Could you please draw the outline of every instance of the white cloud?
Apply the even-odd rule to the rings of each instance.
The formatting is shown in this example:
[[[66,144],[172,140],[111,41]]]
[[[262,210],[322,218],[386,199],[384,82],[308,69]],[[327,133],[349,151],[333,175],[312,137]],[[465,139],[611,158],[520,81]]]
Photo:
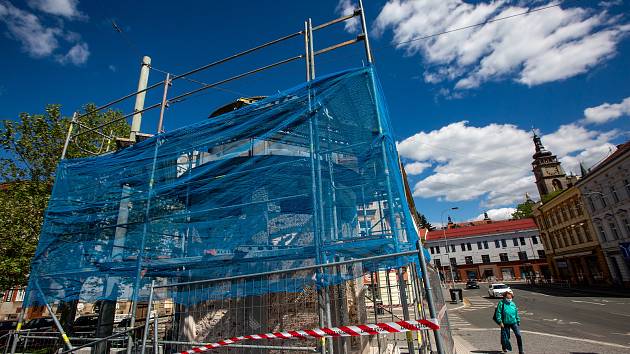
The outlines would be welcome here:
[[[336,12],[343,16],[352,14],[357,7],[353,4],[351,0],[339,0],[338,4],[336,8]],[[344,22],[344,28],[347,32],[355,34],[360,32],[360,25],[358,16]]]
[[[416,38],[526,12],[531,8],[512,4],[506,0],[472,4],[459,0],[428,0],[422,1],[400,0],[388,0],[375,21],[375,31],[378,36],[390,28],[394,32],[393,42],[409,55],[420,54],[429,68],[424,73],[425,81],[432,83],[454,80],[456,89],[472,89],[488,81],[511,78],[520,83],[530,86],[565,79],[583,73],[615,54],[617,45],[629,30],[630,26],[618,24],[621,20],[604,12],[597,14],[590,10],[577,7],[567,8],[555,7],[501,21],[492,22],[476,27],[422,40],[410,41]]]
[[[4,22],[7,27],[9,36],[14,39],[20,42],[24,51],[31,56],[37,58],[44,57],[50,55],[60,46],[57,38],[62,32],[61,28],[43,26],[38,17],[26,11],[20,9],[7,2],[0,2],[0,21]]]
[[[611,103],[605,103],[595,107],[591,107],[584,110],[584,115],[585,117],[583,121],[585,123],[589,123],[600,124],[608,122],[614,120],[623,116],[630,116],[630,97],[627,97],[619,103],[609,104]]]
[[[81,37],[78,33],[62,29],[64,26],[63,20],[59,18],[55,19],[54,25],[46,25],[41,18],[26,10],[18,8],[8,1],[0,0],[0,23],[5,23],[7,30],[7,35],[21,44],[22,50],[30,56],[34,58],[54,57],[60,63],[71,63],[76,65],[85,63],[90,54],[86,43],[80,42]],[[64,1],[32,1],[28,3],[33,7],[40,6],[49,9],[48,13],[55,14],[53,10],[63,11],[62,8],[49,7]],[[62,55],[56,52],[61,48],[63,44],[73,45],[66,54]],[[76,5],[76,1],[70,1],[67,3]],[[62,13],[58,14],[62,16],[67,16]]]
[[[59,63],[64,64],[71,63],[75,65],[81,65],[87,62],[90,52],[87,43],[82,42],[75,45],[63,56],[58,56],[56,59]]]
[[[422,174],[423,171],[427,168],[431,166],[431,163],[425,162],[412,162],[414,163],[409,163],[404,166],[405,170],[405,172],[409,175],[417,175]]]
[[[498,220],[507,220],[512,218],[512,214],[517,210],[514,208],[506,207],[508,208],[499,208],[487,210],[486,212],[491,220],[497,221]],[[482,213],[476,217],[472,220],[483,220],[486,216]]]
[[[530,133],[512,124],[491,124],[479,127],[471,126],[465,121],[460,121],[430,132],[420,132],[397,143],[400,156],[407,160],[407,166],[417,163],[432,163],[432,168],[428,170],[428,176],[417,182],[414,187],[414,196],[423,198],[436,197],[441,200],[451,201],[463,201],[480,199],[480,206],[491,208],[513,205],[524,200],[524,196],[526,192],[533,196],[538,195],[534,182],[531,165],[534,148]],[[579,173],[579,161],[584,161],[585,165],[590,166],[606,155],[612,145],[609,141],[616,136],[616,131],[603,132],[591,130],[572,124],[560,126],[555,132],[542,136],[542,141],[548,149],[558,156],[567,172]]]
[[[87,16],[80,12],[77,7],[79,0],[29,0],[28,4],[31,8],[54,15],[61,16],[70,19],[85,19]]]

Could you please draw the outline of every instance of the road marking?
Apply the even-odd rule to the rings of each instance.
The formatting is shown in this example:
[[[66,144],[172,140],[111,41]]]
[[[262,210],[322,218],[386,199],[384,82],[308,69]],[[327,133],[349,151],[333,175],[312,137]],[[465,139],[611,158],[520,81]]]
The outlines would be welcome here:
[[[585,301],[579,300],[571,300],[572,302],[577,303],[587,303],[597,305],[603,306],[606,305],[606,304],[598,302]]]
[[[578,341],[592,344],[609,346],[612,347],[627,349],[628,347],[627,345],[623,345],[619,344],[588,339],[565,336],[554,334],[533,331],[525,330],[520,329],[522,333],[524,333],[544,336],[563,339]],[[498,328],[463,328],[462,331],[498,331]]]

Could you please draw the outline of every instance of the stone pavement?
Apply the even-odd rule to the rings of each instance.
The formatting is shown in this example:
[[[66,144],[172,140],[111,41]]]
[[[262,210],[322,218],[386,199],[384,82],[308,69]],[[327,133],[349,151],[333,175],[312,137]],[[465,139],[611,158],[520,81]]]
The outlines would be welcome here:
[[[627,346],[584,339],[569,338],[552,334],[528,331],[522,331],[525,353],[547,354],[545,353],[561,354],[629,354],[630,350]],[[499,332],[499,328],[467,328],[465,329],[458,329],[453,331],[457,354],[475,353],[496,354],[500,353]],[[517,350],[515,340],[512,336],[513,349]]]

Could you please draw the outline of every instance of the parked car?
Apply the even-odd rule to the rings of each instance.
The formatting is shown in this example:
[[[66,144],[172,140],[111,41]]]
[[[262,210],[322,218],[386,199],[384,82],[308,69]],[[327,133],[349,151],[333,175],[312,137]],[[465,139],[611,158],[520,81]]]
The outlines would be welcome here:
[[[477,281],[475,279],[471,279],[467,281],[466,285],[466,289],[479,289],[479,285]]]
[[[512,289],[508,286],[502,283],[495,283],[490,285],[488,290],[488,294],[491,298],[502,297],[504,293],[508,292],[512,292]]]

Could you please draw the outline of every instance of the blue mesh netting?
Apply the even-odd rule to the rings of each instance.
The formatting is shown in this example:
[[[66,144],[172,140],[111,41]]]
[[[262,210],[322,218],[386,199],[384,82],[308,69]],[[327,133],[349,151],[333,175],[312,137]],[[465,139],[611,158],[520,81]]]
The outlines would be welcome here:
[[[167,283],[182,282],[283,269],[391,253],[415,248],[417,237],[406,200],[397,154],[383,95],[372,67],[336,73],[296,87],[235,111],[157,136],[120,151],[92,158],[65,160],[59,164],[56,182],[32,267],[30,290],[40,286],[49,301],[64,300],[128,299],[146,295],[138,290],[154,279]],[[281,281],[260,283],[254,280],[242,284],[239,295],[273,292],[276,287],[286,290],[288,276]],[[333,284],[353,275],[338,272],[290,282],[297,288],[310,281],[322,285]],[[230,296],[219,287],[203,296]],[[391,260],[369,264],[373,267],[392,266]],[[30,303],[35,304],[40,297],[31,290]]]

